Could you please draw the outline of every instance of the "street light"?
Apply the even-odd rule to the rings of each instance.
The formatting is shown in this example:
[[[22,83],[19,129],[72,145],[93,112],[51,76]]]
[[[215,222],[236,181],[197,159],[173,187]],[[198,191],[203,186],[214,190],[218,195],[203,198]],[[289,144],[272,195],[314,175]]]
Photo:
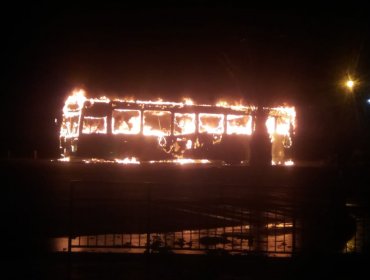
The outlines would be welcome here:
[[[353,80],[349,79],[346,81],[346,87],[350,90],[352,91],[355,84],[355,82]]]

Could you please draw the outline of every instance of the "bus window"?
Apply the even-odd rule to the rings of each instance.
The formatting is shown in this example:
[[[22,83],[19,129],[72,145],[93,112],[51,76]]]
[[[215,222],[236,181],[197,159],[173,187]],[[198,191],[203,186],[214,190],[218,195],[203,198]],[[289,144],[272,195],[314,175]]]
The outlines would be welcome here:
[[[65,137],[74,137],[78,136],[79,130],[78,132],[79,122],[79,113],[76,114],[71,116],[64,117],[63,120],[61,128],[61,135],[63,135]]]
[[[174,118],[174,135],[181,135],[194,134],[196,130],[195,119],[195,114],[193,113],[175,113]]]
[[[219,134],[223,134],[224,130],[224,115],[222,114],[216,114],[200,113],[199,116],[199,132],[202,133]]]
[[[141,120],[141,112],[138,110],[133,110],[115,109],[112,113],[112,130],[113,134],[137,134],[140,132]]]
[[[163,111],[147,110],[149,111],[144,111],[144,115],[143,116],[144,118],[143,123],[144,121],[143,130],[143,134],[149,136],[169,136],[171,133],[171,112],[167,111]]]
[[[251,135],[252,133],[252,120],[251,116],[243,115],[227,115],[227,134],[231,135],[232,134],[247,135]]]
[[[103,134],[107,133],[107,117],[97,117],[85,116],[83,122],[83,124],[82,133],[87,134]]]

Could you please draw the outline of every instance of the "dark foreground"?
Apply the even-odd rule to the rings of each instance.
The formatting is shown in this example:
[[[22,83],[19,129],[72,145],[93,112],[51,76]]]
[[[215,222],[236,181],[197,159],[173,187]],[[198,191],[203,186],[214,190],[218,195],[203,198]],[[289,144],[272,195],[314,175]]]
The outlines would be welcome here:
[[[3,216],[2,253],[6,258],[5,265],[13,279],[107,279],[252,279],[283,278],[324,279],[342,276],[352,278],[369,274],[366,267],[369,253],[369,195],[370,175],[366,166],[341,169],[334,167],[253,168],[244,166],[224,166],[219,164],[179,166],[171,165],[154,165],[124,166],[108,164],[91,164],[12,160],[1,162],[1,177],[4,181],[2,211]],[[50,238],[73,236],[95,236],[109,234],[121,235],[126,234],[149,234],[146,253],[138,254],[116,253],[68,253],[52,252],[50,245]],[[207,240],[223,237],[232,244],[202,244],[203,254],[178,254],[166,246],[154,249],[151,238],[153,233],[166,233],[202,229],[210,235]],[[263,246],[271,241],[270,233],[279,230],[278,235],[291,238],[284,241],[285,258],[271,257]],[[278,213],[290,227],[284,228],[283,232],[276,226],[283,221],[270,218],[271,213]],[[192,245],[185,252],[193,252]],[[222,231],[211,231],[216,228]]]
[[[54,254],[43,258],[7,260],[3,263],[9,272],[7,279],[125,279],[339,279],[365,279],[369,276],[368,265],[368,258],[363,255],[333,255],[303,256],[291,258],[267,258],[252,256],[246,257],[236,256],[190,255],[153,255],[149,256],[143,255],[101,254],[76,254],[69,260],[67,255]]]

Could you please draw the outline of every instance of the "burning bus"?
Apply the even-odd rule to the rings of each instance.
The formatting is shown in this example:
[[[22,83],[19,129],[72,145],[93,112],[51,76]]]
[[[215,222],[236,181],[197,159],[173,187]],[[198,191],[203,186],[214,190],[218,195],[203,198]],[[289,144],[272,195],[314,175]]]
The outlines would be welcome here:
[[[189,100],[182,102],[148,101],[99,98],[87,98],[84,91],[78,90],[68,97],[64,105],[62,124],[60,130],[60,147],[63,157],[113,159],[120,159],[134,157],[143,161],[185,158],[197,159],[220,160],[227,162],[249,162],[251,138],[255,132],[256,114],[257,106],[230,105],[225,102],[221,102],[215,105],[202,104],[197,106]],[[265,129],[270,138],[272,164],[280,165],[292,163],[288,150],[292,147],[292,136],[294,132],[296,115],[294,107],[262,108],[267,113]]]

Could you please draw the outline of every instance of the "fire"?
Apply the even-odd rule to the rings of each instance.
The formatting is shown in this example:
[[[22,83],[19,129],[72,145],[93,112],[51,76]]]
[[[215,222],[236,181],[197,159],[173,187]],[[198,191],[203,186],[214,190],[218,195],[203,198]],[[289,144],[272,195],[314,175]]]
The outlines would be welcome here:
[[[70,96],[67,99],[63,108],[63,120],[60,132],[60,136],[68,138],[74,137],[78,137],[79,134],[78,127],[81,117],[81,111],[86,100],[85,93],[82,89],[78,90],[74,90]]]
[[[112,133],[115,134],[137,134],[139,133],[141,128],[140,124],[141,116],[141,112],[138,110],[130,110],[118,109],[114,109],[112,113]]]
[[[189,164],[208,164],[212,162],[206,159],[196,159],[182,158],[178,158],[180,159],[169,160],[151,161],[148,162],[152,164],[159,163],[173,163],[182,165]]]
[[[159,137],[166,136],[170,135],[171,131],[171,112],[169,111],[149,111],[149,110],[144,112],[144,121],[143,134],[147,136],[157,136]]]
[[[65,101],[65,105],[63,109],[63,113],[66,114],[67,114],[74,111],[76,112],[82,109],[83,105],[86,100],[85,93],[85,91],[81,89],[77,90],[72,91],[72,95],[68,96],[67,100]]]
[[[229,139],[238,139],[248,141],[245,137],[253,135],[255,128],[255,114],[257,107],[250,105],[244,105],[240,102],[220,101],[215,105],[201,104],[196,105],[191,99],[186,98],[181,102],[171,102],[160,99],[154,101],[136,100],[132,97],[124,99],[111,99],[105,96],[98,98],[86,98],[84,90],[74,90],[71,95],[67,97],[63,109],[63,119],[60,131],[60,146],[65,157],[76,154],[79,149],[79,139],[82,134],[86,140],[89,135],[111,135],[105,139],[116,139],[115,146],[124,148],[128,141],[141,141],[142,137],[156,137],[158,147],[163,151],[180,160],[196,151],[200,151],[199,155],[208,150],[210,145],[223,145],[225,137]],[[266,121],[266,129],[270,137],[272,148],[272,164],[289,166],[295,164],[288,155],[286,150],[291,147],[296,125],[296,111],[294,107],[282,106],[270,108],[263,108],[268,114]],[[127,164],[131,163],[136,164],[140,162],[134,158],[116,159],[112,162]],[[228,136],[237,135],[237,138]],[[156,142],[151,140],[147,143]]]
[[[107,132],[107,117],[95,117],[85,116],[84,118],[82,132],[84,134],[98,133],[99,134],[106,134]]]
[[[200,133],[219,134],[223,134],[224,130],[224,124],[223,126],[224,119],[224,115],[222,114],[216,114],[200,113],[199,116],[199,131]]]
[[[269,109],[269,115],[266,121],[266,127],[272,143],[272,165],[281,165],[290,166],[295,164],[291,159],[286,159],[286,149],[289,149],[292,145],[292,133],[293,135],[295,130],[296,124],[296,111],[294,107],[277,107]]]
[[[70,157],[63,157],[59,159],[58,160],[58,161],[63,162],[70,162]]]
[[[251,116],[237,115],[227,115],[227,134],[240,134],[251,135],[252,133],[252,118]]]
[[[188,98],[184,98],[183,103],[186,105],[191,105],[189,106],[194,105],[194,103],[192,99]]]
[[[120,159],[115,159],[115,162],[121,164],[132,164],[136,165],[140,164],[140,160],[139,162],[135,157],[126,157],[128,158]]]
[[[266,126],[271,138],[273,138],[273,134],[284,135],[290,135],[291,131],[291,127],[293,133],[296,126],[296,112],[294,107],[278,107],[276,108],[272,108],[270,111],[269,116],[266,122]]]
[[[183,113],[185,114],[179,113],[175,113],[174,120],[175,123],[174,128],[174,134],[177,135],[184,135],[191,134],[195,133],[196,129],[195,118],[196,120],[196,115],[193,113]]]

